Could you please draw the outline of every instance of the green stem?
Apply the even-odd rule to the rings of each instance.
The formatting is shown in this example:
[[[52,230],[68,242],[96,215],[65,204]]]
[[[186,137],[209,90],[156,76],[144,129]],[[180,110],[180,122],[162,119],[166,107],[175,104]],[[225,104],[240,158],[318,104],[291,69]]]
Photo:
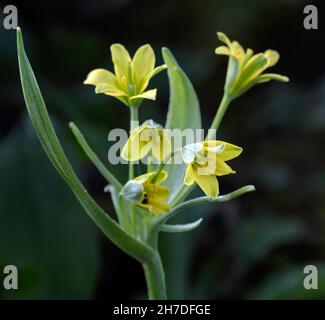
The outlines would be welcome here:
[[[154,167],[153,160],[152,152],[150,151],[148,155],[147,171],[147,173],[154,171]]]
[[[151,259],[143,263],[143,267],[145,275],[148,291],[148,298],[151,300],[163,300],[167,299],[165,279],[165,276],[160,256],[157,250]]]
[[[130,133],[136,127],[136,123],[134,122],[138,121],[138,107],[132,106],[130,106]],[[129,164],[129,180],[133,179],[134,177],[134,165],[132,161],[130,161]]]
[[[232,192],[225,195],[220,196],[216,198],[212,198],[204,196],[184,202],[179,205],[174,207],[172,211],[168,214],[155,221],[154,225],[152,227],[151,232],[146,242],[155,250],[155,254],[148,260],[143,263],[143,266],[145,274],[148,289],[148,293],[149,299],[167,299],[166,292],[166,288],[164,272],[163,268],[159,254],[157,250],[157,239],[159,227],[163,225],[166,221],[173,217],[178,213],[184,210],[195,206],[207,204],[208,203],[223,202],[231,200],[245,193],[250,192],[255,190],[255,187],[252,185],[247,185]]]
[[[174,156],[174,152],[172,151],[167,160],[162,161],[159,165],[156,171],[156,173],[152,180],[152,183],[154,183],[158,177],[165,166],[167,161],[173,157]]]
[[[214,133],[218,131],[220,125],[226,111],[231,101],[231,97],[230,99],[227,94],[224,94],[219,106],[217,112],[213,121],[211,125],[210,129],[206,138],[206,140],[211,140],[213,137],[214,139]]]
[[[169,154],[169,156],[160,163],[156,171],[156,175],[155,176],[152,180],[153,184],[165,166],[169,161],[171,159],[178,153],[183,149],[179,148],[177,149],[176,149]]]

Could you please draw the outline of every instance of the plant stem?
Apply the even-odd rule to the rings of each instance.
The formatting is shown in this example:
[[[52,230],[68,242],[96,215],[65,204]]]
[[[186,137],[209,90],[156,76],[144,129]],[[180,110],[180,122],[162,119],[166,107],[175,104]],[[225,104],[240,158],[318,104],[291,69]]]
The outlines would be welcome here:
[[[210,140],[214,138],[214,132],[215,134],[218,130],[225,113],[231,101],[227,94],[224,94],[219,106],[217,112],[211,125],[210,129],[206,138],[206,140]]]
[[[162,171],[166,164],[166,161],[162,161],[159,165],[156,171],[156,173],[152,180],[152,183],[154,183]],[[173,150],[168,158],[168,160],[174,156],[174,153]]]
[[[145,275],[148,291],[148,298],[151,300],[163,300],[167,299],[165,279],[165,276],[160,256],[157,250],[150,260],[143,263],[143,267]]]
[[[150,151],[148,155],[147,171],[147,173],[154,171],[154,167],[153,160],[152,151]]]
[[[156,175],[155,176],[152,180],[153,184],[165,166],[177,153],[181,152],[181,150],[183,149],[179,148],[174,150],[168,155],[168,157],[161,162],[158,167],[156,171]]]
[[[136,122],[138,122],[138,107],[132,106],[130,106],[130,133],[136,126]],[[134,177],[134,165],[132,161],[130,161],[129,164],[129,180],[133,179]]]
[[[134,130],[138,124],[138,108],[139,107],[130,105],[130,135],[132,131],[133,130]],[[134,209],[131,205],[129,209],[130,220],[131,230],[130,230],[134,237],[135,235],[136,237],[136,220],[135,211]],[[129,180],[133,179],[134,177],[134,163],[131,161],[129,161]]]

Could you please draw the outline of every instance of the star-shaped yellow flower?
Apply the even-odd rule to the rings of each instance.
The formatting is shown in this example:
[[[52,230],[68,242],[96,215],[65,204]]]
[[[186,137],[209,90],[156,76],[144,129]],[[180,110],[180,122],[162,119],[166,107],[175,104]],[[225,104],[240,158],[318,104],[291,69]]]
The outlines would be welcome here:
[[[130,136],[127,142],[124,146],[122,150],[121,155],[124,159],[131,161],[136,161],[144,158],[150,151],[156,160],[163,161],[171,152],[171,141],[169,136],[162,126],[156,123],[152,120],[147,120],[140,126],[131,131]]]
[[[273,50],[267,50],[263,53],[254,54],[253,50],[249,49],[245,51],[241,45],[236,41],[230,41],[228,37],[224,33],[218,32],[217,35],[220,41],[224,42],[226,46],[217,47],[215,51],[216,54],[225,55],[229,56],[229,60],[225,85],[225,91],[230,98],[235,98],[241,95],[255,85],[273,80],[288,82],[289,78],[280,74],[268,73],[263,73],[266,69],[275,65],[278,61],[280,56],[278,52]]]
[[[144,174],[133,179],[128,182],[124,187],[122,191],[123,197],[131,203],[147,210],[148,210],[155,215],[166,213],[170,211],[170,205],[166,201],[169,195],[169,188],[159,185],[167,179],[167,171],[160,171],[157,177],[157,172],[152,172]]]
[[[192,144],[184,147],[182,152],[183,160],[187,165],[187,167],[184,179],[184,184],[191,185],[195,182],[197,183],[207,196],[215,198],[219,195],[219,185],[216,176],[220,176],[235,173],[225,162],[239,156],[242,151],[242,148],[226,142],[220,141],[213,141],[211,140]]]
[[[96,69],[90,72],[84,82],[84,83],[96,86],[95,93],[101,93],[115,97],[128,106],[138,106],[142,99],[148,99],[155,100],[157,88],[145,91],[151,78],[162,70],[166,69],[166,65],[162,65],[155,68],[155,55],[151,46],[147,44],[140,47],[131,59],[130,55],[123,45],[119,44],[113,44],[111,47],[112,60],[114,65],[115,74],[105,69]]]

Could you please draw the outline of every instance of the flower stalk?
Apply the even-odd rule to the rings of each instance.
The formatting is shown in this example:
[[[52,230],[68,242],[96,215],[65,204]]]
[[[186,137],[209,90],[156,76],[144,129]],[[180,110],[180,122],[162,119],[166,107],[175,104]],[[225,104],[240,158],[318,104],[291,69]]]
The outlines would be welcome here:
[[[215,139],[216,135],[224,116],[232,100],[225,92],[217,110],[217,112],[214,118],[208,133],[206,140],[211,140]]]
[[[134,106],[131,106],[130,109],[130,132],[132,132],[136,127],[139,120],[138,115],[138,107]],[[133,161],[130,161],[129,164],[129,180],[130,180],[134,178],[134,165]]]
[[[160,256],[156,249],[155,255],[153,255],[151,259],[143,263],[143,267],[148,290],[148,298],[151,300],[167,300],[166,286],[165,275]]]

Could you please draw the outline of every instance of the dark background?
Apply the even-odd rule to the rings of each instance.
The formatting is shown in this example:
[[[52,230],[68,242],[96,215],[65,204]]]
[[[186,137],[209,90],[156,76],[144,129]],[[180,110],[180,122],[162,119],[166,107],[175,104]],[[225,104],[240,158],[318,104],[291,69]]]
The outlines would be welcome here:
[[[162,63],[160,48],[164,46],[170,48],[195,87],[200,100],[204,127],[208,128],[221,98],[226,68],[226,58],[214,55],[214,48],[220,44],[216,37],[216,31],[221,31],[257,51],[276,48],[282,55],[274,71],[290,76],[290,84],[274,82],[256,87],[232,104],[221,126],[220,138],[244,147],[244,153],[232,163],[238,174],[220,179],[221,192],[225,193],[247,184],[256,184],[257,191],[229,203],[202,207],[180,216],[179,221],[186,222],[201,215],[205,219],[199,229],[186,234],[162,235],[160,245],[166,272],[170,298],[266,299],[325,298],[325,196],[324,146],[325,138],[325,69],[323,43],[325,32],[324,20],[325,10],[317,1],[282,0],[192,1],[139,1],[125,0],[103,1],[1,1],[1,12],[4,5],[13,3],[17,6],[27,52],[37,77],[50,113],[67,152],[88,190],[103,207],[113,214],[111,200],[103,191],[105,181],[81,152],[67,126],[71,119],[80,127],[101,158],[105,160],[109,145],[106,138],[110,128],[128,128],[128,110],[116,100],[103,95],[95,95],[93,89],[81,84],[88,72],[97,67],[112,68],[108,46],[115,42],[123,43],[132,54],[141,44],[149,43],[154,47],[158,63]],[[26,113],[20,85],[16,53],[15,32],[1,28],[4,15],[0,13],[0,285],[0,299],[71,298],[136,298],[147,297],[141,266],[116,248],[97,230],[47,159],[36,138]],[[150,88],[158,88],[157,102],[145,101],[141,109],[141,120],[152,118],[161,123],[165,121],[169,91],[166,73],[162,73],[151,82]],[[19,291],[2,290],[2,268],[9,263],[19,268]],[[318,266],[319,290],[305,290],[303,286],[303,268],[311,263]],[[308,4],[318,5],[319,30],[303,29],[303,7]],[[108,165],[120,179],[125,179],[126,167],[113,167]]]

